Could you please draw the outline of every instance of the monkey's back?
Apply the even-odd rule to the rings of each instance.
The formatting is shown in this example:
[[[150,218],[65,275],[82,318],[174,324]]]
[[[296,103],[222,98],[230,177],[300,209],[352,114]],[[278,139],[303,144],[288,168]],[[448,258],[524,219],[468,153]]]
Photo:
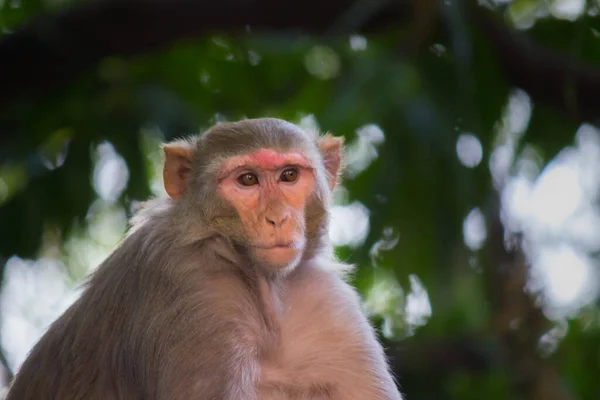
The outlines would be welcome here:
[[[67,400],[80,400],[86,399],[93,400],[121,398],[142,399],[133,392],[126,391],[124,387],[118,387],[111,379],[108,359],[114,352],[104,346],[99,336],[89,329],[82,329],[82,323],[72,318],[85,303],[77,301],[59,319],[55,321],[38,343],[34,347],[17,374],[8,394],[7,400],[52,400],[56,399]],[[84,331],[86,335],[95,335],[82,341],[80,336]],[[90,316],[88,324],[98,317]],[[117,392],[121,392],[124,397],[118,397]]]
[[[202,399],[219,399],[217,389],[223,387],[228,365],[219,360],[223,351],[222,332],[230,331],[233,327],[220,325],[222,313],[242,303],[247,309],[246,315],[254,313],[255,307],[242,282],[236,277],[217,272],[216,259],[208,254],[204,246],[185,249],[172,246],[168,236],[160,234],[160,230],[150,225],[132,234],[97,268],[80,298],[60,317],[54,322],[33,349],[15,377],[6,400],[118,400],[191,399],[202,393]],[[226,309],[222,311],[206,306],[215,295],[222,295]],[[214,290],[210,276],[219,276],[212,281],[224,285],[222,290]],[[155,239],[142,242],[149,237]]]
[[[143,352],[143,348],[163,339],[151,336],[159,333],[152,327],[156,322],[157,315],[171,315],[168,311],[170,302],[178,295],[175,285],[159,270],[152,267],[150,260],[133,250],[137,243],[135,235],[131,235],[103,262],[92,275],[90,282],[79,299],[53,323],[32,350],[17,374],[10,388],[7,400],[102,400],[124,399],[138,400],[156,398],[158,375],[160,353],[149,354]]]

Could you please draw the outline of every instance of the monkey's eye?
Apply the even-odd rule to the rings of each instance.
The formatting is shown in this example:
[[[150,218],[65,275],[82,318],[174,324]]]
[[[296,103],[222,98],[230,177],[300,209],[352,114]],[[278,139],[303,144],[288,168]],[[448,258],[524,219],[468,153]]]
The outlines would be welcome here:
[[[253,173],[245,173],[243,174],[237,178],[237,180],[241,185],[246,186],[250,186],[257,185],[258,183],[258,177]]]
[[[289,182],[287,183],[295,182],[298,178],[298,170],[295,168],[289,168],[282,172],[280,179],[283,182]]]

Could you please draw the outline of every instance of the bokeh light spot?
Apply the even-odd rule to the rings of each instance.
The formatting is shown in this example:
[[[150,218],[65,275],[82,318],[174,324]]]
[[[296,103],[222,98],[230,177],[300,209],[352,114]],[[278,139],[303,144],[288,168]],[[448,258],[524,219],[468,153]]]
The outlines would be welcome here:
[[[339,74],[341,67],[341,61],[339,55],[334,50],[329,47],[318,45],[309,50],[305,57],[304,62],[306,68],[309,73],[319,79],[326,80],[334,78]]]
[[[363,244],[368,234],[370,228],[369,217],[369,210],[361,203],[356,201],[346,205],[337,205],[332,207],[331,212],[331,220],[329,233],[332,243],[336,246],[348,246],[354,248],[358,247]]]
[[[368,45],[368,41],[367,38],[361,35],[351,35],[349,39],[350,46],[352,50],[357,51],[362,51],[366,50]]]
[[[469,212],[463,223],[463,235],[465,244],[472,250],[475,251],[481,249],[487,237],[487,233],[484,215],[479,208],[475,208]]]
[[[469,133],[464,133],[458,136],[456,147],[456,151],[459,159],[462,164],[467,167],[472,168],[480,164],[483,155],[483,151],[481,143],[477,137]]]
[[[96,192],[102,199],[110,203],[114,202],[119,198],[126,186],[129,178],[129,171],[124,159],[116,153],[115,149],[108,141],[98,146],[97,151],[97,158],[93,174],[93,185]]]

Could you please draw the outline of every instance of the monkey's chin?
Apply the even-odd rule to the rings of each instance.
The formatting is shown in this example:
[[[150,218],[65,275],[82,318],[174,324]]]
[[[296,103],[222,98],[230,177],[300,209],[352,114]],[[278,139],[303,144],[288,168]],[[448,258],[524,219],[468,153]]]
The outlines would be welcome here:
[[[301,258],[302,253],[302,249],[295,246],[292,245],[288,246],[277,246],[269,248],[259,248],[255,249],[255,258],[265,267],[270,270],[278,271],[285,270],[291,270],[297,265]]]

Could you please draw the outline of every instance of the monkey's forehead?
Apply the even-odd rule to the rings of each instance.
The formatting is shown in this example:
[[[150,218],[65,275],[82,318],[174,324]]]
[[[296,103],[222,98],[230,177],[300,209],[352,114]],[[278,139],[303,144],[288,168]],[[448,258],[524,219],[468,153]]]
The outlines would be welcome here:
[[[262,149],[274,149],[282,151],[294,150],[309,153],[316,148],[316,140],[318,135],[306,132],[297,126],[284,120],[272,118],[263,118],[243,120],[236,122],[219,124],[214,126],[201,135],[198,145],[200,151],[212,155],[210,156],[221,155],[227,156],[253,152]]]
[[[237,121],[216,124],[205,132],[207,134],[217,133],[218,131],[237,130],[242,130],[255,132],[270,133],[278,131],[281,132],[293,133],[302,135],[306,135],[306,132],[298,126],[288,121],[277,118],[254,118],[252,119],[245,119]]]

